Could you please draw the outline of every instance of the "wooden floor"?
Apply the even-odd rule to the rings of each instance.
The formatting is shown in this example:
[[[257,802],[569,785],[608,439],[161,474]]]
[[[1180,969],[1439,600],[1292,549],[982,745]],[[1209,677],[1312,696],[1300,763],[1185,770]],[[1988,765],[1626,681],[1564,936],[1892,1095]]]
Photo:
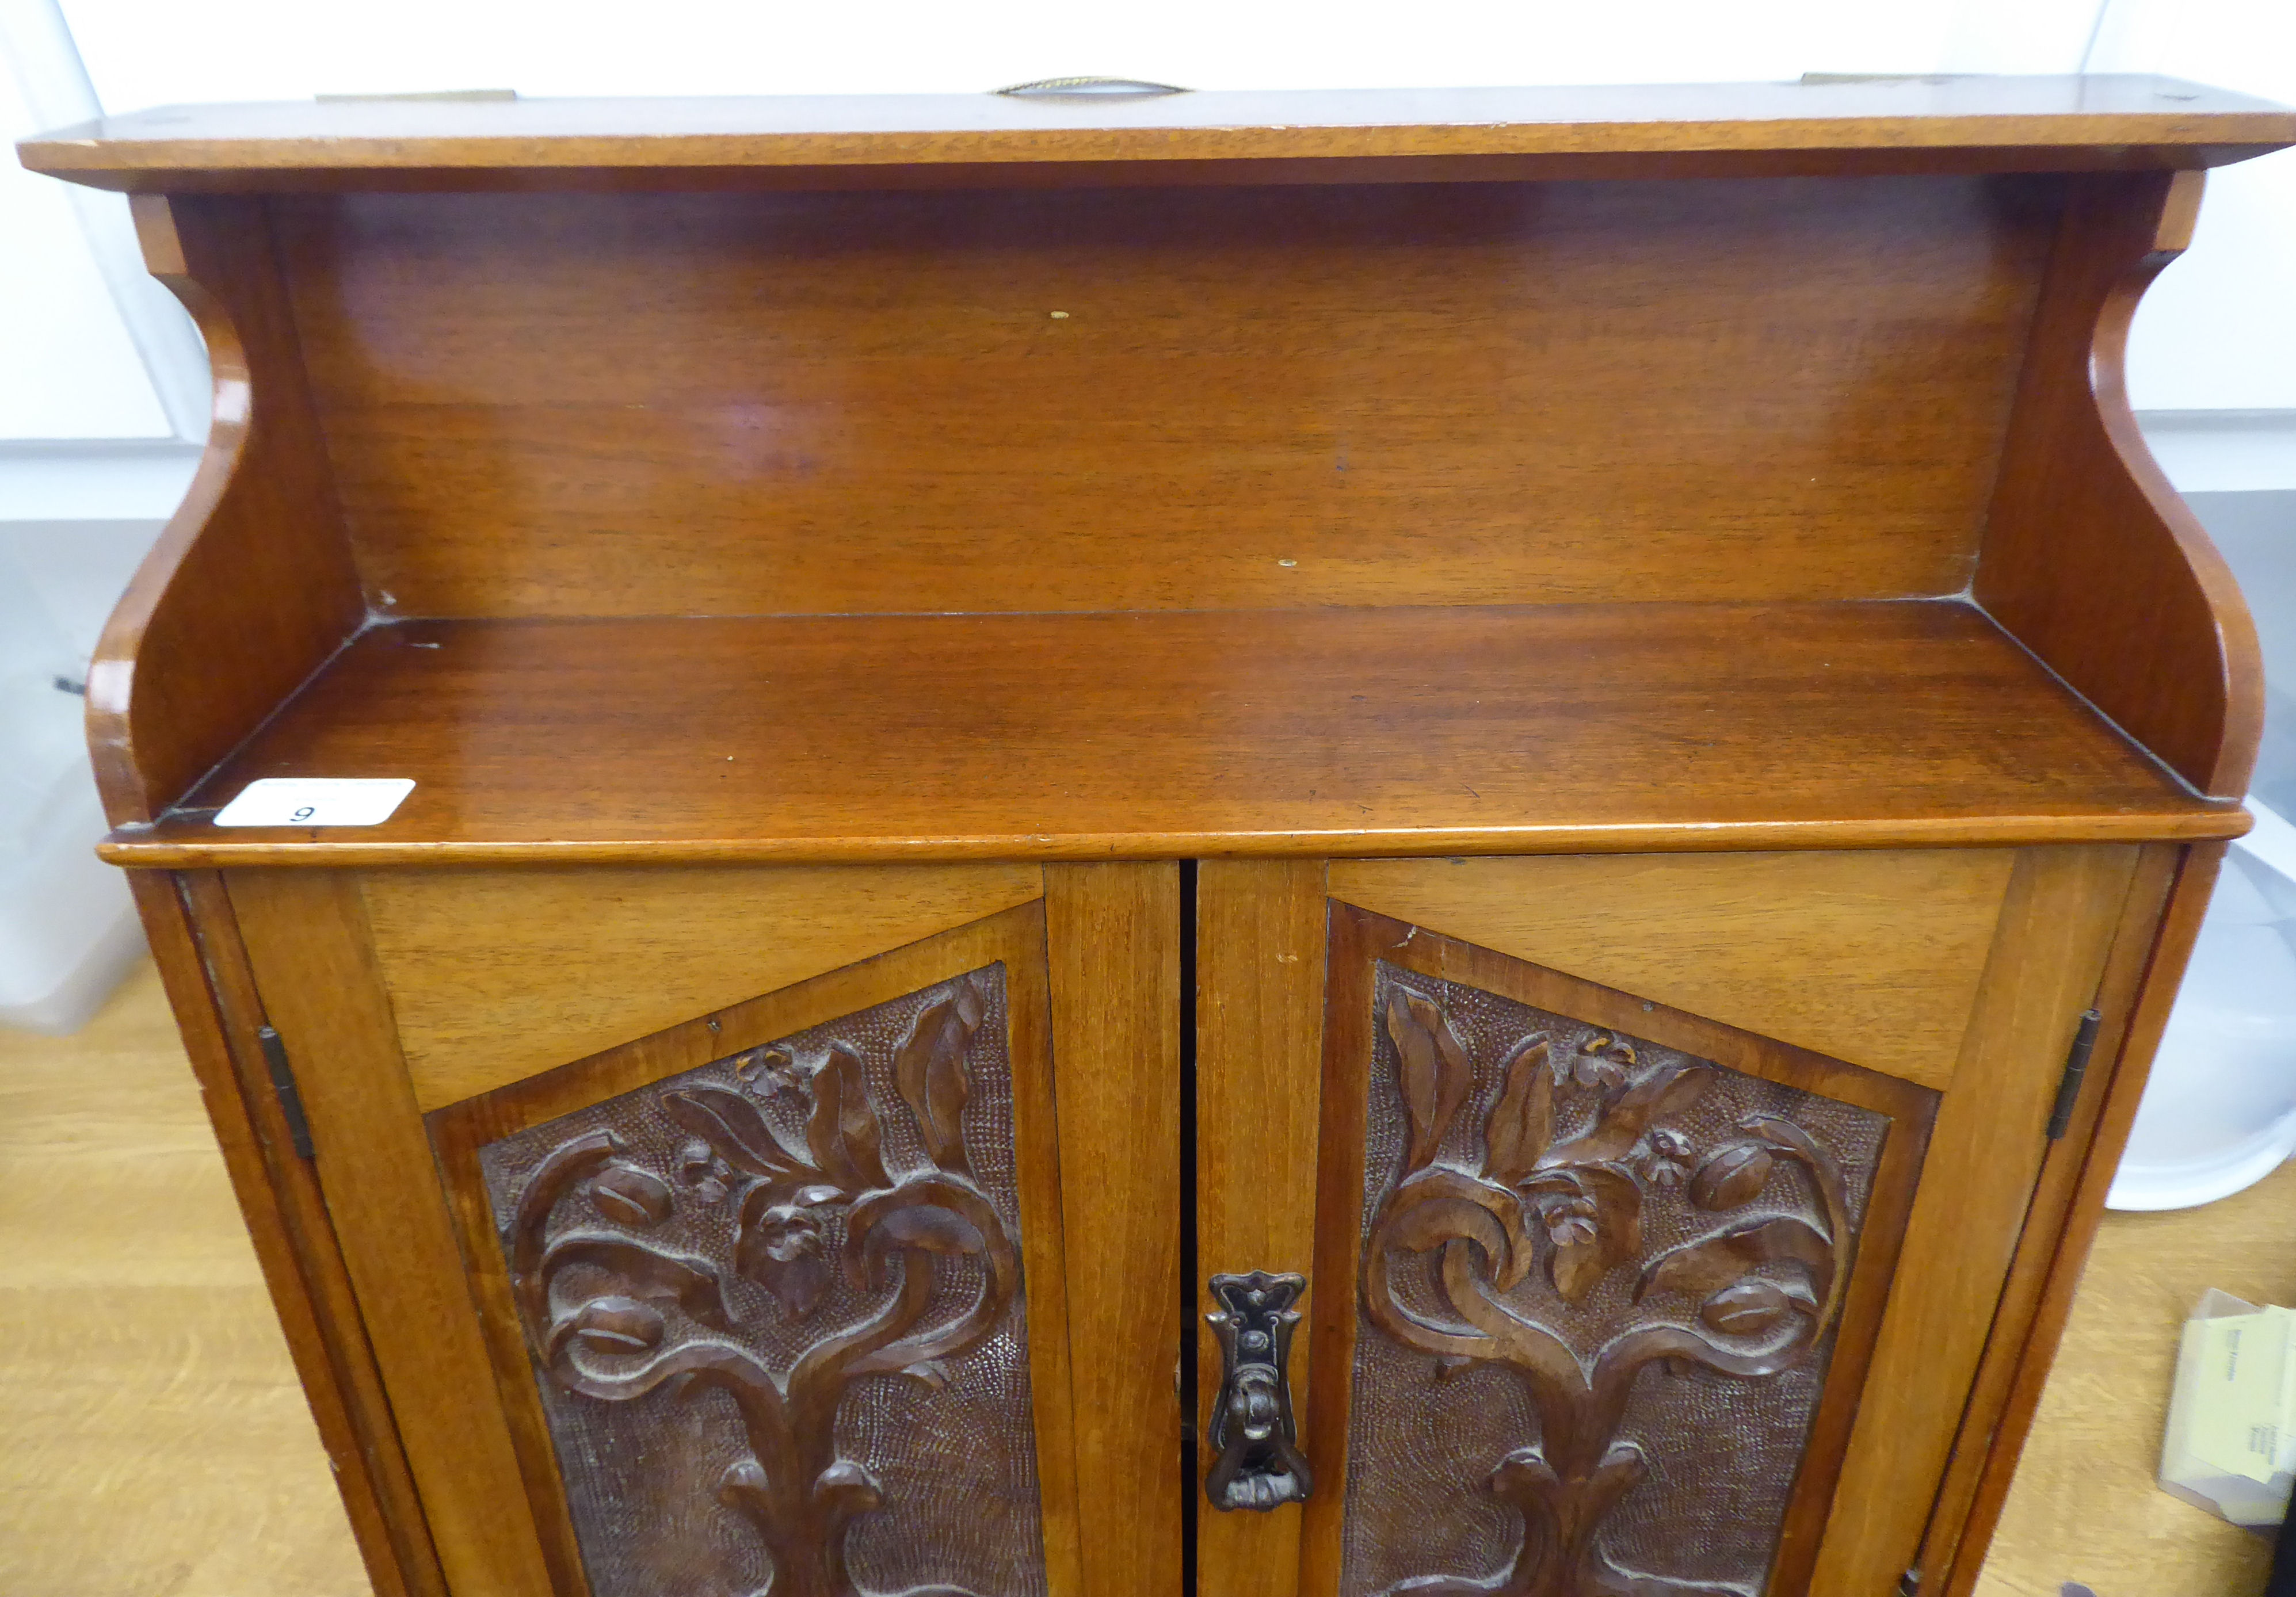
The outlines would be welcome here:
[[[0,1304],[0,1597],[362,1597],[368,1590],[154,976],[144,970],[81,1036],[59,1041],[0,1031],[0,1238],[8,1263]],[[2104,1597],[2239,1597],[2261,1591],[2267,1545],[2157,1491],[2152,1479],[2177,1325],[2192,1300],[2209,1284],[2258,1301],[2296,1303],[2296,1164],[2245,1194],[2185,1215],[2108,1217],[1981,1586],[1981,1597],[2054,1597],[2071,1580]]]
[[[0,1030],[0,1245],[8,1261],[0,1296],[0,1593],[9,1597],[353,1597],[369,1589],[154,972],[144,968],[81,1035],[59,1040]]]
[[[2158,1490],[2154,1479],[2179,1327],[2196,1298],[2211,1285],[2253,1302],[2296,1305],[2296,1162],[2241,1194],[2202,1208],[2155,1215],[2107,1214],[1980,1584],[1978,1597],[2057,1597],[2064,1582],[2079,1582],[2102,1597],[2251,1597],[2263,1589],[2271,1548],[2263,1538],[2223,1522]]]

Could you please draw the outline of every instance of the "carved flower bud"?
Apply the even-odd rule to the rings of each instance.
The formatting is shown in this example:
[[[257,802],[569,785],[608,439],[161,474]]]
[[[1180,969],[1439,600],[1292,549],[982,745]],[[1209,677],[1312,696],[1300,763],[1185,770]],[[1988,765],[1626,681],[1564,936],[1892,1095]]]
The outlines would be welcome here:
[[[668,1217],[671,1210],[671,1192],[667,1183],[652,1172],[628,1164],[616,1163],[610,1166],[591,1182],[590,1195],[598,1210],[608,1218],[634,1227],[658,1224]]]
[[[1690,1196],[1694,1204],[1710,1210],[1731,1208],[1750,1201],[1760,1193],[1770,1178],[1774,1160],[1768,1150],[1754,1143],[1734,1143],[1717,1150],[1702,1165],[1691,1183]]]
[[[1709,1298],[1700,1309],[1700,1318],[1709,1328],[1719,1333],[1737,1337],[1757,1337],[1775,1328],[1791,1311],[1791,1299],[1782,1289],[1767,1280],[1743,1279]]]
[[[802,1319],[812,1314],[830,1285],[832,1274],[818,1213],[799,1203],[782,1202],[759,1207],[762,1199],[773,1195],[753,1186],[743,1203],[743,1228],[736,1245],[736,1270],[771,1290],[791,1317]]]
[[[690,1184],[709,1175],[716,1159],[715,1152],[709,1142],[700,1138],[692,1138],[682,1143],[678,1155],[678,1171],[681,1180]]]
[[[1559,1248],[1592,1243],[1597,1233],[1598,1206],[1592,1198],[1582,1195],[1550,1194],[1539,1202],[1538,1211],[1552,1242]]]
[[[666,1326],[662,1315],[651,1306],[626,1297],[609,1297],[591,1301],[578,1313],[573,1340],[586,1350],[602,1355],[627,1356],[651,1351],[660,1345]]]
[[[768,1099],[801,1089],[800,1076],[796,1061],[786,1050],[775,1045],[751,1051],[736,1061],[733,1069],[737,1078],[758,1097]]]
[[[761,1216],[758,1228],[759,1246],[768,1257],[786,1263],[803,1257],[822,1256],[823,1241],[818,1222],[814,1216],[795,1206],[784,1204],[768,1208]]]
[[[704,1204],[714,1205],[727,1198],[730,1189],[728,1183],[733,1172],[707,1141],[696,1138],[683,1142],[678,1154],[677,1174],[680,1183],[691,1187]]]

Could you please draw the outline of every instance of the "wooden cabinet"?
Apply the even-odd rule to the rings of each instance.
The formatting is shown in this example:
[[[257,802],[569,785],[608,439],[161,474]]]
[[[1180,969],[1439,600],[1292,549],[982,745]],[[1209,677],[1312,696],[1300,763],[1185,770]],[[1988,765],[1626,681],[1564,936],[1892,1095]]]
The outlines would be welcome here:
[[[379,1593],[459,1596],[1173,1597],[1968,1591],[2254,753],[2254,636],[2219,561],[2141,449],[2118,383],[2135,296],[2189,231],[2202,168],[2296,141],[2296,116],[2189,86],[2106,78],[1414,94],[212,108],[119,119],[23,145],[34,168],[133,192],[150,262],[199,314],[218,370],[216,430],[194,493],[118,613],[90,683],[90,734],[127,868]],[[217,824],[248,783],[283,776],[413,781],[395,812],[360,826]]]

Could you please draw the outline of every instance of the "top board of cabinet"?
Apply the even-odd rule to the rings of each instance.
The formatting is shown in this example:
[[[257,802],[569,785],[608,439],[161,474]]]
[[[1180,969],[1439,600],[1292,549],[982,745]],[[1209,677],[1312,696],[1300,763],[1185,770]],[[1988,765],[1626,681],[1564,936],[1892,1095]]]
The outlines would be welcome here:
[[[902,167],[912,183],[947,185],[979,166],[983,182],[1014,183],[1013,167],[1042,168],[1030,182],[1093,184],[1168,181],[1173,168],[1192,168],[1192,181],[1282,181],[1285,164],[1400,160],[1414,176],[1444,161],[1461,177],[1790,173],[1823,156],[1826,171],[2129,169],[2218,166],[2296,141],[2296,113],[2253,98],[2154,76],[1858,78],[1734,85],[551,100],[412,97],[155,109],[59,130],[19,146],[27,167],[73,181],[128,191],[356,186],[388,176],[390,186],[480,187],[504,182],[612,188],[632,173],[685,169],[696,182],[876,186]]]

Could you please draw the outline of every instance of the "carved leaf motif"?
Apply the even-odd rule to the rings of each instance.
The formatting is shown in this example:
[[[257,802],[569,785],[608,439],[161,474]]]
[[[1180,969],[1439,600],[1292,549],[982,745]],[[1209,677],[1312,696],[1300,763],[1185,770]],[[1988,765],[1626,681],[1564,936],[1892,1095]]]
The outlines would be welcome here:
[[[1656,1066],[1635,1080],[1602,1110],[1594,1126],[1584,1134],[1548,1151],[1539,1162],[1541,1167],[1615,1163],[1629,1156],[1655,1120],[1689,1108],[1713,1081],[1713,1072],[1702,1065],[1670,1063]]]
[[[1709,1298],[1700,1309],[1700,1319],[1710,1329],[1723,1334],[1742,1337],[1759,1336],[1772,1330],[1792,1312],[1796,1302],[1777,1284],[1756,1277],[1738,1282]]]
[[[1574,1239],[1555,1244],[1549,1257],[1549,1274],[1555,1289],[1566,1301],[1575,1306],[1581,1304],[1589,1297],[1605,1272],[1599,1247],[1590,1239]]]
[[[651,1171],[627,1163],[611,1164],[592,1181],[590,1195],[594,1205],[607,1218],[633,1226],[647,1226],[661,1223],[670,1214],[672,1197],[668,1184]]]
[[[1424,1252],[1438,1249],[1455,1239],[1473,1242],[1495,1265],[1508,1258],[1511,1251],[1502,1223],[1489,1208],[1461,1197],[1439,1197],[1415,1204],[1400,1213],[1387,1235],[1387,1241],[1407,1251]]]
[[[781,1141],[753,1102],[740,1094],[723,1088],[702,1086],[665,1093],[659,1101],[667,1113],[683,1128],[707,1141],[718,1155],[735,1168],[754,1176],[770,1177],[809,1173],[809,1167]]]
[[[962,1113],[970,1089],[964,1065],[964,1049],[983,1012],[980,1000],[969,981],[959,980],[952,992],[922,1008],[895,1050],[895,1083],[917,1119],[929,1158],[944,1170],[970,1173],[962,1137]]]
[[[1581,1177],[1596,1200],[1598,1236],[1608,1266],[1634,1259],[1642,1250],[1641,1218],[1644,1200],[1640,1186],[1626,1170],[1600,1165],[1582,1171]]]
[[[1539,1033],[1521,1042],[1503,1066],[1503,1087],[1486,1126],[1486,1176],[1498,1184],[1513,1186],[1529,1175],[1552,1141],[1554,1116],[1553,1077],[1548,1068],[1550,1039]]]
[[[558,1238],[544,1254],[540,1270],[545,1282],[554,1281],[563,1270],[579,1265],[602,1272],[613,1281],[613,1288],[598,1298],[674,1304],[698,1324],[726,1333],[734,1330],[716,1269],[705,1259],[669,1252],[619,1233],[577,1232]],[[552,1362],[565,1339],[581,1329],[581,1309],[558,1320],[548,1332],[545,1363]]]
[[[901,1248],[947,1256],[975,1255],[985,1250],[988,1243],[978,1227],[965,1216],[946,1208],[921,1206],[897,1208],[888,1212],[868,1234],[872,1249]]]
[[[1645,1271],[1636,1294],[1637,1301],[1654,1291],[1675,1291],[1702,1298],[1733,1284],[1766,1263],[1800,1263],[1811,1271],[1820,1298],[1831,1290],[1832,1248],[1824,1235],[1801,1218],[1783,1216],[1740,1224],[1709,1238],[1675,1249],[1653,1261]]]
[[[819,1218],[810,1210],[840,1196],[835,1187],[809,1185],[793,1193],[785,1186],[760,1183],[747,1190],[741,1203],[734,1261],[737,1273],[770,1290],[791,1318],[803,1319],[814,1312],[833,1275]]]
[[[1382,1244],[1416,1252],[1434,1251],[1454,1240],[1468,1241],[1482,1250],[1490,1264],[1494,1280],[1502,1290],[1512,1288],[1526,1274],[1534,1256],[1520,1200],[1512,1192],[1448,1168],[1438,1167],[1414,1177],[1397,1192],[1391,1220],[1382,1229]]]
[[[890,1185],[882,1158],[880,1123],[866,1092],[865,1067],[859,1055],[845,1043],[832,1043],[826,1060],[812,1078],[813,1107],[807,1127],[808,1144],[815,1165],[832,1182],[852,1195]]]
[[[1691,1183],[1689,1195],[1693,1204],[1709,1210],[1728,1209],[1750,1202],[1764,1190],[1773,1172],[1774,1158],[1768,1150],[1758,1144],[1741,1142],[1717,1149],[1702,1165]]]
[[[586,1302],[571,1318],[570,1331],[574,1342],[590,1351],[609,1355],[627,1356],[649,1352],[660,1346],[665,1331],[665,1320],[657,1309],[633,1298],[616,1296]]]
[[[1405,1164],[1406,1176],[1428,1167],[1472,1086],[1472,1068],[1464,1048],[1447,1018],[1431,1000],[1407,988],[1398,988],[1390,996],[1386,1017],[1387,1028],[1398,1052],[1398,1084],[1411,1128]]]
[[[888,1279],[888,1256],[898,1249],[926,1256],[905,1259],[902,1269],[905,1292],[888,1307],[906,1333],[849,1364],[849,1374],[897,1372],[922,1362],[948,1357],[973,1345],[994,1323],[1019,1288],[1020,1260],[1002,1218],[988,1197],[964,1178],[937,1171],[912,1174],[890,1190],[871,1193],[856,1202],[847,1215],[847,1272],[857,1287],[877,1288]],[[972,1306],[955,1318],[918,1330],[922,1300],[910,1307],[906,1286],[928,1269],[933,1255],[977,1255],[981,1271]]]
[[[848,1211],[846,1256],[849,1275],[857,1286],[876,1285],[883,1281],[885,1258],[892,1250],[908,1249],[941,1256],[984,1254],[995,1248],[1010,1251],[999,1220],[986,1197],[968,1181],[936,1173],[912,1175],[890,1190],[870,1194]]]

